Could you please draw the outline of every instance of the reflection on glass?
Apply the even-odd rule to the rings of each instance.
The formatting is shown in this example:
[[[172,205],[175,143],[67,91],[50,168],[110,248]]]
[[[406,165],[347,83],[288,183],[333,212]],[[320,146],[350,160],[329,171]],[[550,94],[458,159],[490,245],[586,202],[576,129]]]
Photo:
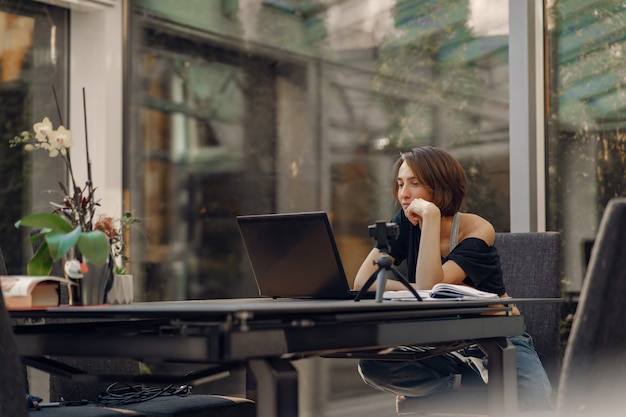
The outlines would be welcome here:
[[[24,274],[29,257],[30,245],[22,248],[22,242],[28,242],[28,231],[15,229],[14,224],[19,218],[34,211],[49,208],[49,201],[57,199],[50,196],[48,190],[58,190],[57,181],[64,181],[64,170],[59,160],[50,158],[44,153],[25,153],[17,148],[9,148],[9,140],[24,131],[31,130],[34,123],[48,115],[58,126],[59,122],[54,99],[52,86],[56,87],[61,108],[65,109],[65,97],[67,70],[65,66],[65,34],[67,27],[67,14],[58,8],[37,3],[12,0],[5,0],[0,3],[0,170],[2,177],[0,192],[0,244],[9,274]]]
[[[469,179],[466,209],[488,217],[500,231],[508,231],[508,0],[470,1],[381,0],[357,1],[214,1],[200,7],[172,8],[171,3],[143,0],[134,5],[133,82],[133,101],[138,123],[133,129],[142,137],[129,165],[128,180],[133,207],[142,207],[147,239],[139,239],[132,250],[140,250],[143,263],[135,273],[147,276],[148,298],[211,298],[257,294],[234,219],[236,214],[323,210],[329,212],[349,279],[373,244],[367,235],[367,224],[390,217],[395,210],[390,192],[391,166],[400,150],[427,144],[448,148],[465,166]]]
[[[549,183],[549,227],[562,232],[565,248],[565,290],[576,292],[581,288],[584,271],[584,252],[586,243],[594,237],[600,218],[609,199],[626,194],[626,147],[625,122],[626,95],[623,88],[626,75],[624,64],[624,49],[626,45],[626,10],[622,1],[603,0],[593,1],[560,0],[550,2],[547,11],[549,18],[548,46],[549,102],[548,119]]]

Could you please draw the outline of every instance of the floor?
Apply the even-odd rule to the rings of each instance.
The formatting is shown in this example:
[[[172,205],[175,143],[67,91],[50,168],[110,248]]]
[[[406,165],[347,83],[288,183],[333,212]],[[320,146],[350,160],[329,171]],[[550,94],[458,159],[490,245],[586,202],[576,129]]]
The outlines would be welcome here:
[[[397,417],[395,410],[395,398],[393,395],[384,393],[376,393],[376,394],[359,397],[355,397],[344,400],[329,403],[323,417]],[[301,415],[300,417],[305,417]],[[319,416],[310,416],[317,417]]]

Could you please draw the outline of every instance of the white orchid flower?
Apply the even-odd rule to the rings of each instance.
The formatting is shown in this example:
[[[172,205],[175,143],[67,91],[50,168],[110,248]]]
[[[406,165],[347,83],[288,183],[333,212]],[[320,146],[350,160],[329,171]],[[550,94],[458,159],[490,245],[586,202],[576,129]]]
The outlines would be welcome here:
[[[67,152],[67,149],[73,146],[72,133],[71,131],[66,129],[62,126],[59,126],[59,128],[50,132],[50,147],[51,145],[50,156],[53,157],[52,153],[56,150],[57,152],[54,156],[59,152],[65,156]]]
[[[33,126],[33,129],[36,135],[35,136],[38,141],[43,142],[47,141],[47,137],[49,132],[53,130],[52,124],[48,117],[45,117],[42,122],[35,123]]]

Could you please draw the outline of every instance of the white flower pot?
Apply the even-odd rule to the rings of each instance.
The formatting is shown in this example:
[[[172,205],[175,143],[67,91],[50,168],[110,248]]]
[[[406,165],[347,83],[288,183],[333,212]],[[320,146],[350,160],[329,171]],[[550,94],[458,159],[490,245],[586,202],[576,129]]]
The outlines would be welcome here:
[[[133,275],[115,275],[113,281],[112,287],[108,293],[107,300],[108,304],[128,304],[132,303],[134,295],[133,292]]]

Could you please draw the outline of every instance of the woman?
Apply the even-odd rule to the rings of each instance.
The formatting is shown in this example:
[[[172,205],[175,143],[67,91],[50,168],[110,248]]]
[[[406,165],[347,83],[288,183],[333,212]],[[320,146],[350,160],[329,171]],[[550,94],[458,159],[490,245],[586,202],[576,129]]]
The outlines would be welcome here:
[[[499,256],[494,246],[495,230],[489,222],[478,215],[458,212],[465,194],[465,173],[460,163],[444,150],[424,145],[402,154],[394,166],[395,183],[392,193],[401,207],[391,221],[399,226],[398,239],[389,241],[390,254],[396,265],[407,261],[408,279],[416,289],[428,290],[440,282],[469,285],[480,290],[495,293],[504,298],[509,297],[504,286]],[[440,392],[459,390],[464,379],[486,375],[487,358],[478,346],[419,361],[384,361],[364,360],[359,363],[359,372],[366,383],[378,389],[407,397],[418,397]],[[520,410],[551,408],[551,387],[545,371],[534,349],[531,337],[527,334],[509,338],[516,348],[518,379],[518,397]],[[375,247],[369,254],[358,271],[355,280],[355,289],[361,289],[377,268],[376,261],[382,253]],[[404,290],[402,283],[387,279],[386,290]],[[399,349],[425,350],[429,347],[404,347]],[[512,314],[520,314],[516,307]]]

